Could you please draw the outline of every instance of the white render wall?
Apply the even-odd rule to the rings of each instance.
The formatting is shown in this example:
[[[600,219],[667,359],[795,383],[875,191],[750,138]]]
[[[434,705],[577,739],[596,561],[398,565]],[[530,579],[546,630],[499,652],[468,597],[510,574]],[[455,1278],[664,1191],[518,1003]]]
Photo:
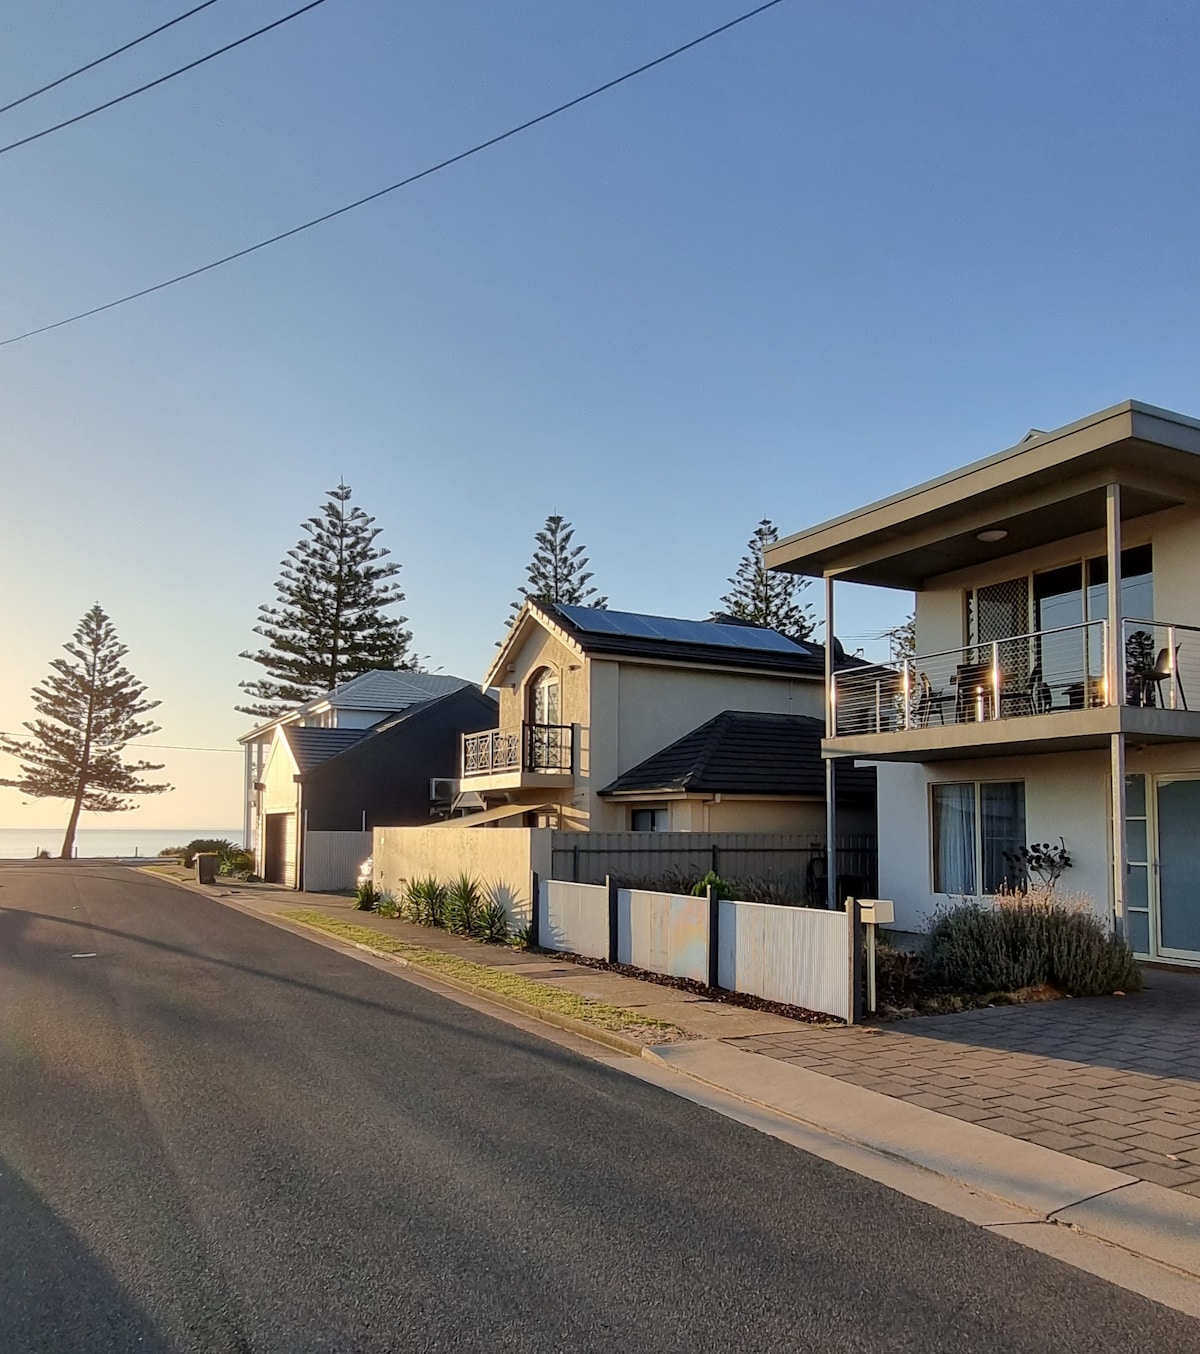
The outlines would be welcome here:
[[[926,764],[887,763],[878,765],[879,817],[879,896],[895,900],[897,930],[926,931],[933,912],[955,899],[933,893],[929,786],[935,783],[992,780],[1024,780],[1026,800],[1026,839],[1028,843],[1064,839],[1073,862],[1058,887],[1090,896],[1097,916],[1107,919],[1111,911],[1109,760],[1107,750],[991,759],[967,759]]]

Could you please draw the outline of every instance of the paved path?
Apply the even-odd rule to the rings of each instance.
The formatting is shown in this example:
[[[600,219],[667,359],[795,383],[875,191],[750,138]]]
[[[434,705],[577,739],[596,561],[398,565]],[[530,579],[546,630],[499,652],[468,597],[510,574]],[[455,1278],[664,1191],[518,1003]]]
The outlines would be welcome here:
[[[992,1008],[940,1017],[922,1017],[878,1027],[808,1029],[736,1040],[736,1045],[1156,1183],[1200,1196],[1200,975],[1150,971],[1145,991],[1135,996]]]
[[[115,866],[0,867],[0,1347],[7,1354],[193,1350],[211,1354],[408,1351],[757,1351],[1015,1354],[1144,1350],[1173,1354],[1197,1348],[1194,1322],[415,985],[204,899]]]

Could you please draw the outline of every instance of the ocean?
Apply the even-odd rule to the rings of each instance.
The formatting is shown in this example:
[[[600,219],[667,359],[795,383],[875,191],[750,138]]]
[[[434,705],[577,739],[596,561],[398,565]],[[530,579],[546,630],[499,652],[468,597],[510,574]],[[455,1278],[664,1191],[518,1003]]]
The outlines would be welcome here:
[[[224,839],[240,844],[243,830],[239,828],[120,829],[86,828],[78,830],[76,838],[76,855],[81,858],[152,856],[169,847],[182,846],[197,838]],[[61,829],[0,829],[0,860],[34,858],[40,850],[45,850],[55,857],[59,856],[66,824]]]

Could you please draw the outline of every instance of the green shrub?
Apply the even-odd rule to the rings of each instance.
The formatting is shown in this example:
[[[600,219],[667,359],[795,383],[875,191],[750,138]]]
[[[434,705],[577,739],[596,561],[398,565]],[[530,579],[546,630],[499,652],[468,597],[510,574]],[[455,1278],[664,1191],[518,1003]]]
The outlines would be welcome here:
[[[254,863],[253,854],[241,848],[233,847],[228,852],[222,853],[219,865],[219,873],[224,876],[242,879],[247,878],[253,869]]]
[[[381,917],[394,919],[400,916],[400,908],[393,894],[389,891],[383,890],[377,894],[375,904],[375,912]]]
[[[433,876],[411,880],[407,887],[404,900],[407,918],[417,924],[436,927],[444,927],[446,922],[447,888]]]
[[[507,941],[513,948],[523,950],[531,948],[533,944],[533,926],[531,921],[513,929]]]
[[[713,887],[718,898],[724,900],[732,900],[736,897],[731,886],[715,872],[711,870],[697,882],[690,890],[692,896],[705,896],[709,887]]]
[[[997,906],[974,902],[959,904],[937,915],[928,940],[927,963],[931,979],[947,987],[975,992],[1013,991],[1045,982],[1078,997],[1141,989],[1141,972],[1127,943],[1114,937],[1097,918],[1077,905],[1044,897],[1017,895],[1001,899]]]
[[[479,911],[477,933],[480,939],[492,943],[505,943],[509,940],[510,928],[507,910],[497,890],[493,887],[488,889]]]
[[[463,872],[450,883],[446,891],[445,910],[445,927],[450,933],[472,936],[478,932],[480,914],[484,905],[482,890],[475,879]]]
[[[358,884],[355,894],[355,905],[357,910],[366,911],[374,910],[379,898],[379,894],[372,882],[367,879]]]

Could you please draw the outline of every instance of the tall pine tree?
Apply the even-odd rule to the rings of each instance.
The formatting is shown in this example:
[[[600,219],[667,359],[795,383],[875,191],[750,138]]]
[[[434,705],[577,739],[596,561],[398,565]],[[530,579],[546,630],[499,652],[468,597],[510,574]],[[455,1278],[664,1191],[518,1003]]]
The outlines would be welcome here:
[[[734,576],[729,579],[730,591],[721,600],[723,610],[713,613],[713,620],[724,615],[776,630],[792,638],[803,639],[811,636],[814,627],[812,608],[801,600],[802,593],[809,585],[809,580],[783,573],[772,573],[765,565],[765,551],[778,541],[778,531],[770,519],[762,519],[752,535]]]
[[[281,574],[275,586],[277,604],[262,604],[254,632],[267,640],[265,647],[239,655],[263,666],[268,676],[239,684],[256,703],[237,707],[242,712],[265,720],[273,718],[370,670],[415,670],[419,664],[409,651],[412,635],[404,626],[407,618],[383,614],[405,598],[398,585],[388,581],[401,571],[398,562],[383,562],[391,551],[374,543],[382,530],[360,506],[350,506],[351,487],[341,482],[328,493],[319,514],[302,523],[303,536],[281,563]]]
[[[587,568],[588,561],[584,545],[573,546],[574,527],[559,515],[551,515],[535,536],[535,550],[527,571],[527,584],[519,588],[520,599],[512,603],[513,616],[527,600],[548,604],[558,602],[570,605],[584,605],[602,609],[607,608],[608,598],[597,595],[597,588],[588,585],[593,575]]]
[[[158,731],[160,726],[139,718],[161,703],[144,699],[146,688],[121,663],[128,649],[120,643],[110,619],[97,602],[84,616],[64,649],[70,657],[52,660],[50,676],[31,692],[39,718],[26,722],[27,737],[0,734],[0,748],[21,762],[21,776],[0,780],[0,784],[37,798],[60,798],[72,801],[61,853],[63,860],[71,857],[81,811],[118,812],[134,808],[127,796],[165,793],[171,785],[144,782],[142,774],[161,770],[163,765],[140,761],[125,764],[121,757],[128,742]]]

